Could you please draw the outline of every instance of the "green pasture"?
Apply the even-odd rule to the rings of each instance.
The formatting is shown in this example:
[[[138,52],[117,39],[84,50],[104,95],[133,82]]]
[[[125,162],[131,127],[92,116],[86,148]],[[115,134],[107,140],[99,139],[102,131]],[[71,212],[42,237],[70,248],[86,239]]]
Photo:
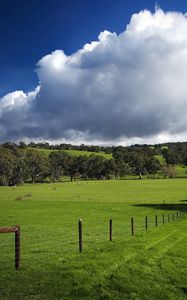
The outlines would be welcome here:
[[[161,155],[155,155],[155,158],[158,159],[161,165],[166,164],[165,158]]]
[[[175,170],[177,178],[178,177],[187,177],[187,167],[183,165],[175,165]]]
[[[92,152],[88,151],[74,150],[60,150],[61,151],[65,152],[71,156],[77,156],[75,157],[82,156],[89,156],[95,154],[93,155],[98,155],[103,157],[107,159],[111,159],[112,158],[112,154],[108,154],[104,152]],[[52,152],[54,152],[59,151],[57,150],[44,149],[36,148],[30,148],[32,147],[26,149],[34,149],[43,153],[47,155],[48,155]]]
[[[187,179],[161,179],[159,180],[135,180],[71,182],[55,184],[44,184],[26,185],[18,187],[0,187],[0,226],[21,225],[21,262],[22,266],[20,271],[14,271],[14,234],[0,234],[0,296],[0,300],[35,299],[49,300],[64,299],[164,299],[187,299],[187,223],[185,214],[187,201]],[[83,253],[78,252],[78,221],[81,217],[83,224]],[[113,241],[109,242],[109,218],[113,219]],[[135,230],[135,236],[131,235],[130,220],[134,216]],[[148,216],[148,230],[145,232],[145,216]],[[177,219],[178,211],[183,211],[182,219]],[[158,214],[158,227],[155,227],[155,214]],[[165,224],[163,225],[163,213],[165,217]],[[170,220],[168,224],[168,213]]]

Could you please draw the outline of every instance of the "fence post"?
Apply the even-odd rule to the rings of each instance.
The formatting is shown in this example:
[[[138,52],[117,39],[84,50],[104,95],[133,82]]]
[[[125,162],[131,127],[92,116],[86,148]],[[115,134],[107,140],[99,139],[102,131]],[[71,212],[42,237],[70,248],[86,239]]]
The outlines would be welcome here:
[[[168,213],[168,224],[170,221],[170,215]]]
[[[17,229],[15,232],[15,269],[18,270],[20,269],[20,226],[18,225],[16,225]]]
[[[78,227],[79,229],[79,251],[82,252],[82,219],[79,219]]]
[[[131,221],[131,232],[133,236],[134,234],[134,220],[132,216]]]
[[[163,224],[165,224],[165,215],[163,213]]]
[[[110,219],[109,222],[109,241],[112,241],[112,219]]]
[[[157,213],[155,216],[155,225],[157,228],[158,223],[157,218]]]
[[[148,228],[148,217],[146,215],[145,220],[145,230],[149,229]]]

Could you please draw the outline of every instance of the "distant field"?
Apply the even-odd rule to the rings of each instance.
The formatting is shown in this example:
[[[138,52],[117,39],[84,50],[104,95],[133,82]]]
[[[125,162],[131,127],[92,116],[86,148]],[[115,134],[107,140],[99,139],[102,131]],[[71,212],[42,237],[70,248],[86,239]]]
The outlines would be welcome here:
[[[175,169],[177,177],[187,177],[187,167],[183,165],[175,165]]]
[[[175,165],[174,167],[176,175],[176,177],[187,177],[187,167],[183,165]],[[155,158],[159,160],[161,165],[165,165],[166,163],[165,158],[161,155],[155,155]]]
[[[103,152],[91,152],[87,151],[73,150],[60,150],[67,153],[72,156],[84,156],[82,155],[88,156],[92,155],[92,154],[101,156],[107,159],[111,159],[112,158],[112,154],[107,154]],[[47,155],[48,155],[52,152],[59,151],[59,150],[53,150],[46,149],[34,148],[30,148],[32,147],[26,149],[35,149],[46,154]]]
[[[22,270],[15,272],[13,266],[14,235],[10,234],[0,235],[1,254],[0,259],[0,299],[42,300],[73,299],[164,299],[186,299],[187,283],[187,220],[185,216],[180,220],[172,222],[171,214],[181,210],[186,211],[187,203],[187,179],[167,179],[163,180],[133,180],[76,182],[57,184],[45,184],[25,185],[21,187],[0,187],[0,226],[5,226],[17,224],[21,224],[21,244]],[[78,218],[83,219],[83,254],[78,252]],[[111,217],[113,221],[113,241],[109,243],[108,222]],[[135,236],[131,237],[130,226],[130,219],[133,215],[135,223]],[[145,233],[144,224],[147,214],[149,230]],[[156,213],[158,217],[158,228],[155,228],[154,219]],[[164,212],[166,224],[162,226],[162,216]],[[167,223],[167,214],[170,213],[170,224]]]
[[[161,155],[155,155],[155,158],[158,159],[161,165],[166,164],[165,158]]]

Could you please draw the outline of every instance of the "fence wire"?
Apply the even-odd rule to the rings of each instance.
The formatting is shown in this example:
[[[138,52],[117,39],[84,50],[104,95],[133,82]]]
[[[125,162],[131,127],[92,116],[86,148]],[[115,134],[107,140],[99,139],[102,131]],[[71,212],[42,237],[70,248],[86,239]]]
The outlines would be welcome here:
[[[78,222],[77,222],[56,226],[44,226],[42,231],[35,226],[30,226],[29,228],[25,226],[21,226],[21,265],[25,268],[32,266],[32,263],[45,267],[47,264],[54,263],[58,263],[59,260],[63,260],[70,253],[76,256],[79,251],[79,241]],[[82,221],[82,231],[83,251],[85,252],[91,249],[93,250],[109,242],[109,219],[106,218],[102,220],[90,221]],[[15,263],[15,233],[8,233],[6,234],[0,234],[0,267],[2,272],[12,269]],[[117,217],[112,219],[112,238],[113,242],[122,240],[128,238],[132,235],[131,220],[130,216],[119,219]],[[134,218],[134,235],[141,235],[146,232],[145,223],[145,217],[141,213]],[[174,213],[174,221],[173,218],[173,212],[164,213],[164,222],[166,226],[168,223],[168,213],[170,222],[180,221],[180,211],[177,216],[177,212]],[[148,213],[147,218],[148,231],[153,230],[156,226],[154,213]],[[163,226],[163,214],[158,213],[157,216],[157,228]]]

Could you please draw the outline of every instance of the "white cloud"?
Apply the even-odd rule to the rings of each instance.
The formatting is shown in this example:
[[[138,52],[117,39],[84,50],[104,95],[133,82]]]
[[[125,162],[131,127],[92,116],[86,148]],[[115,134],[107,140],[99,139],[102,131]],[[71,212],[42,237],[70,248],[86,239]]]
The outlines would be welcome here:
[[[36,91],[28,94],[18,91],[4,96],[0,101],[0,134],[1,140],[16,139],[28,139],[67,140],[77,142],[117,143],[146,142],[179,139],[187,139],[187,86],[186,82],[187,72],[187,20],[184,14],[173,12],[164,13],[160,8],[153,14],[146,10],[132,16],[131,20],[124,32],[119,35],[106,31],[99,34],[98,41],[91,42],[69,57],[62,50],[58,50],[42,58],[37,65],[37,70],[40,86]]]

